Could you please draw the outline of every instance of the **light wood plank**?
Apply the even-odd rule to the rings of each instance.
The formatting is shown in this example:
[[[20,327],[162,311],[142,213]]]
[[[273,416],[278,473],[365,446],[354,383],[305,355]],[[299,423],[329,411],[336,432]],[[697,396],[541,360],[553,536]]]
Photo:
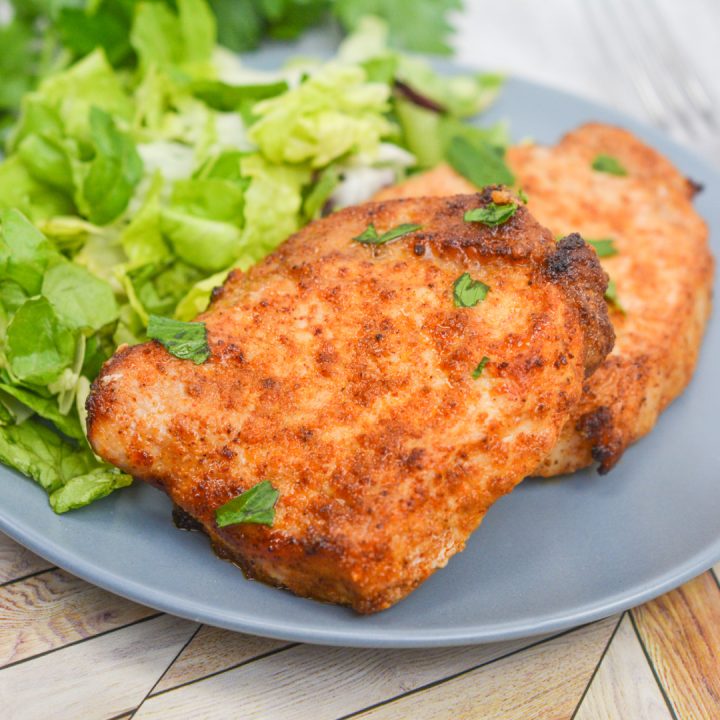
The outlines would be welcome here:
[[[6,583],[36,572],[51,568],[51,564],[20,545],[2,533],[0,533],[0,584]]]
[[[128,624],[157,612],[97,588],[61,570],[53,570],[0,588],[0,667],[32,656]]]
[[[217,673],[275,649],[288,645],[287,642],[247,635],[209,626],[203,626],[177,659],[171,666],[154,689],[153,694]]]
[[[681,720],[720,717],[720,589],[711,573],[705,573],[683,586],[632,611],[639,634],[677,716]]]
[[[226,720],[229,708],[241,708],[243,720],[255,718],[278,720],[329,720],[364,708],[407,691],[489,661],[538,641],[527,639],[474,647],[397,651],[319,647],[307,645],[296,646],[207,679],[149,698],[136,713],[135,720],[201,717],[205,720]]]
[[[673,720],[633,628],[630,618],[627,614],[623,619],[576,715],[576,720],[612,720],[616,718],[632,718],[632,720]]]
[[[431,720],[477,718],[484,720],[565,720],[570,718],[618,621],[617,616],[569,633],[448,681],[370,710],[357,717],[363,718],[408,720]]]
[[[24,720],[66,720],[110,718],[135,709],[198,626],[194,623],[167,615],[158,617],[42,656],[4,669],[0,671],[0,706],[3,718],[16,718]]]

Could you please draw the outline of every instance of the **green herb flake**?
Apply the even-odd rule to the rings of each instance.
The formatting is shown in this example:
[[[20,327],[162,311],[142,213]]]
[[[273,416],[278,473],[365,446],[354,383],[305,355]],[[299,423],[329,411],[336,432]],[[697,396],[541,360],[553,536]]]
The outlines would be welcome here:
[[[189,360],[198,365],[204,363],[211,355],[207,339],[207,330],[204,322],[185,322],[150,314],[147,333],[148,337],[161,343],[170,353],[176,357]]]
[[[453,295],[455,307],[473,307],[486,298],[487,294],[490,290],[489,286],[479,280],[474,280],[467,271],[457,278],[453,285]]]
[[[616,284],[614,280],[610,279],[604,296],[606,301],[625,316],[626,312],[619,299]]]
[[[618,159],[613,156],[605,154],[598,154],[592,162],[592,168],[597,171],[617,176],[627,176],[627,171],[624,166],[620,163]]]
[[[527,204],[529,199],[528,196],[525,191],[521,188],[519,188],[517,193],[518,197],[523,203],[523,204]]]
[[[590,239],[586,239],[586,242],[593,247],[600,258],[609,257],[619,254],[614,242],[614,238],[609,238]]]
[[[446,158],[449,163],[457,172],[470,181],[478,188],[494,184],[513,185],[516,179],[503,160],[503,151],[486,142],[479,141],[471,142],[468,138],[456,136],[451,139],[446,151]]]
[[[243,523],[248,523],[272,526],[275,515],[275,506],[279,497],[279,491],[274,488],[270,481],[265,480],[232,499],[217,509],[215,515],[218,528]]]
[[[354,241],[364,244],[380,245],[399,238],[403,236],[421,229],[421,225],[405,223],[396,226],[379,235],[374,225],[370,224],[361,234],[353,238]]]
[[[516,213],[518,205],[512,203],[500,205],[490,201],[486,206],[467,211],[464,215],[465,222],[480,222],[489,227],[495,227],[504,224]]]
[[[477,379],[481,376],[483,371],[490,359],[486,356],[484,356],[476,367],[472,372],[472,378]]]

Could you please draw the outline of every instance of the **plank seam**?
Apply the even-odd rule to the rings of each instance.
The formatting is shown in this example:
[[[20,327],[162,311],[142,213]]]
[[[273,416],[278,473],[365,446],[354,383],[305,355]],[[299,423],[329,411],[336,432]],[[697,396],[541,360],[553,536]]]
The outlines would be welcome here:
[[[221,670],[218,670],[201,677],[196,678],[162,690],[148,697],[154,698],[179,689],[211,678],[236,669],[243,666],[292,648],[301,645],[301,643],[292,643],[276,648],[244,660]],[[138,708],[134,712],[140,709]]]
[[[584,690],[569,720],[574,720],[594,680],[605,657],[615,637],[624,618],[627,613],[622,613],[608,641],[605,646]]]
[[[0,589],[4,588],[11,585],[33,578],[44,573],[48,573],[60,569],[54,566],[47,568],[41,569],[16,578],[11,579],[0,584]]]
[[[639,642],[643,652],[666,704],[673,720],[680,720],[671,701],[662,683],[652,659],[649,653],[637,626],[634,616],[633,611],[629,612],[632,625],[636,636]]]
[[[370,710],[398,701],[406,697],[428,690],[489,665],[517,654],[577,631],[595,623],[588,623],[588,624],[573,628],[532,643],[499,656],[491,660],[485,661],[466,669],[415,688],[362,708],[346,715],[340,716],[335,720],[348,720]]]
[[[158,612],[115,628],[111,628],[88,637],[75,640],[55,648],[51,648],[47,650],[7,664],[0,668],[0,678],[3,671],[10,668],[39,658],[79,644],[85,642],[125,629],[129,627],[155,619],[165,614],[161,612]]]
[[[719,589],[720,587],[720,576],[716,571],[714,567],[710,569],[710,571],[715,580],[717,585]]]
[[[188,639],[182,646],[163,671],[141,701],[130,714],[129,720],[133,720],[135,715],[151,694],[154,689],[178,659],[180,656],[190,644],[203,626],[200,622],[197,627],[193,632]]]

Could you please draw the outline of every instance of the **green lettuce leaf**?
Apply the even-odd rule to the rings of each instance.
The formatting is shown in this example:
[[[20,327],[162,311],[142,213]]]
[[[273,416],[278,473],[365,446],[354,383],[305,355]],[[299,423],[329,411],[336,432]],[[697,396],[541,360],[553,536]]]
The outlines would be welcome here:
[[[15,377],[24,382],[43,386],[57,381],[65,369],[71,366],[75,358],[77,340],[74,332],[62,322],[48,300],[43,297],[36,297],[28,300],[18,309],[8,326],[5,342],[5,352],[9,367]]]
[[[88,473],[72,477],[61,486],[50,494],[49,501],[52,508],[56,513],[62,513],[85,506],[108,495],[115,490],[132,485],[132,478],[116,468],[105,465],[93,469]]]
[[[69,443],[43,424],[28,419],[23,424],[0,427],[0,461],[37,481],[48,492],[51,506],[59,513],[85,505],[108,494],[114,490],[131,484],[131,478],[118,470],[99,462],[87,446],[76,446]]]
[[[14,155],[0,163],[0,209],[15,209],[34,221],[60,215],[71,215],[75,210],[74,204],[67,194],[51,187],[46,183],[40,182],[33,177],[19,155]]]
[[[0,428],[0,461],[33,478],[49,493],[57,489],[74,476],[85,474],[97,463],[89,449],[80,449],[65,440],[45,425],[33,420],[27,420],[20,424]]]
[[[224,270],[200,281],[193,286],[178,304],[175,310],[175,318],[184,321],[189,321],[194,319],[197,315],[206,310],[213,289],[223,284],[228,274],[229,270]]]
[[[274,98],[262,101],[253,108],[259,119],[249,130],[249,138],[256,143],[265,157],[276,163],[309,163],[314,167],[321,167],[351,151],[374,153],[383,137],[391,134],[392,126],[383,115],[389,108],[389,87],[380,83],[368,83],[363,69],[357,66],[328,64],[296,88]]]
[[[163,234],[172,246],[177,256],[188,264],[208,272],[215,272],[230,265],[237,256],[240,248],[242,233],[238,227],[230,223],[207,219],[170,209],[164,209],[161,215],[161,226]]]
[[[249,182],[236,182],[215,177],[203,179],[192,179],[179,181],[174,184],[170,202],[174,209],[205,219],[233,223],[241,226],[243,222],[244,198],[244,191]]]
[[[133,114],[133,102],[126,90],[119,74],[115,73],[102,50],[97,50],[63,72],[51,75],[44,80],[36,92],[36,97],[57,113],[66,134],[87,147],[92,146],[92,134],[90,110],[94,107],[115,118],[129,121]]]
[[[333,11],[345,29],[351,31],[357,27],[365,16],[374,15],[383,19],[388,23],[390,41],[397,48],[411,51],[444,54],[448,54],[452,51],[448,41],[453,29],[447,18],[451,11],[460,9],[462,4],[461,0],[387,0],[334,0]]]
[[[4,394],[10,396],[21,403],[33,412],[53,423],[57,429],[69,437],[82,440],[85,436],[77,415],[73,412],[65,414],[61,413],[56,399],[43,397],[27,389],[6,383],[0,383],[0,397]],[[22,418],[16,418],[19,423]]]
[[[252,180],[245,194],[245,225],[242,238],[243,252],[257,261],[299,228],[302,202],[302,187],[310,181],[310,171],[306,169],[272,164],[257,154],[244,158],[241,162],[242,174]]]
[[[441,75],[422,59],[398,55],[397,60],[396,79],[410,87],[416,93],[438,105],[447,113],[457,118],[471,117],[486,109],[496,98],[502,87],[504,80],[502,75],[479,73],[475,74]]]
[[[99,47],[103,49],[109,61],[114,67],[131,60],[133,52],[129,40],[129,34],[132,23],[135,0],[97,0],[83,7],[62,7],[57,13],[56,28],[63,45],[77,57],[83,57]]]
[[[136,268],[148,264],[165,262],[171,258],[171,252],[163,237],[161,229],[161,218],[160,197],[163,187],[163,181],[160,175],[156,173],[142,205],[120,235],[119,242],[127,258],[131,268]]]
[[[42,286],[44,273],[50,261],[59,256],[45,236],[17,210],[0,211],[0,221],[2,225],[0,237],[0,279],[13,281],[29,295],[38,294]]]
[[[219,111],[228,112],[247,109],[255,102],[277,96],[288,90],[288,85],[286,81],[282,80],[272,83],[240,85],[233,85],[215,80],[197,80],[192,82],[191,87],[193,94],[211,107]]]
[[[69,328],[96,331],[118,319],[118,308],[113,291],[109,284],[97,277],[81,266],[68,262],[61,262],[50,268],[45,274],[42,286],[42,293],[50,302],[61,321]]]
[[[145,325],[150,314],[171,316],[177,304],[186,294],[192,286],[204,277],[204,273],[198,269],[179,260],[160,263],[151,263],[135,268],[126,269],[122,274],[130,305]]]
[[[95,154],[83,183],[82,194],[78,201],[86,216],[95,224],[104,225],[114,220],[125,211],[143,174],[143,163],[131,138],[118,130],[112,117],[98,108],[93,107],[90,112],[91,135],[95,148]]]
[[[33,178],[54,188],[67,192],[69,198],[74,188],[73,167],[72,163],[73,157],[61,140],[44,133],[27,135],[18,145],[18,155]]]
[[[174,13],[167,5],[159,2],[140,2],[137,8],[130,38],[132,45],[140,58],[140,62],[146,66],[153,64],[161,66],[201,66],[209,62],[215,46],[216,34],[216,25],[214,17],[203,0],[177,0],[178,14]]]
[[[451,166],[459,173],[473,183],[476,187],[481,188],[487,185],[502,184],[510,186],[515,183],[515,177],[504,161],[502,153],[492,146],[485,142],[478,142],[472,143],[464,137],[454,137],[450,142],[446,151],[446,157]]]

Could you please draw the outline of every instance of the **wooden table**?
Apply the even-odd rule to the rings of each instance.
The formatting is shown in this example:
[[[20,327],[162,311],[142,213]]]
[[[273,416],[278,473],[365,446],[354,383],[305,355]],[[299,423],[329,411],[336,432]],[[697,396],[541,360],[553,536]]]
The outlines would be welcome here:
[[[661,598],[623,614],[554,636],[461,648],[407,651],[337,649],[292,644],[232,633],[162,614],[102,591],[57,569],[0,535],[0,720],[127,718],[251,718],[320,720],[343,717],[460,719],[465,718],[615,720],[712,720],[720,717],[720,566]],[[467,65],[504,69],[583,94],[655,122],[633,86],[632,47],[623,55],[616,36],[611,45],[587,7],[598,0],[528,2],[524,0],[467,0],[467,13],[459,18],[458,58]],[[720,4],[713,0],[656,0],[650,5],[665,15],[672,34],[717,101],[720,97],[717,51]],[[704,156],[720,164],[716,143],[688,135],[681,123],[665,127],[681,141],[701,148]]]
[[[317,720],[346,717],[445,720],[465,718],[613,720],[712,720],[720,717],[720,565],[676,590],[631,611],[566,632],[544,637],[458,648],[400,651],[329,648],[276,641],[221,630],[161,613],[107,593],[54,567],[0,534],[0,719],[5,720],[185,719],[238,718]]]

